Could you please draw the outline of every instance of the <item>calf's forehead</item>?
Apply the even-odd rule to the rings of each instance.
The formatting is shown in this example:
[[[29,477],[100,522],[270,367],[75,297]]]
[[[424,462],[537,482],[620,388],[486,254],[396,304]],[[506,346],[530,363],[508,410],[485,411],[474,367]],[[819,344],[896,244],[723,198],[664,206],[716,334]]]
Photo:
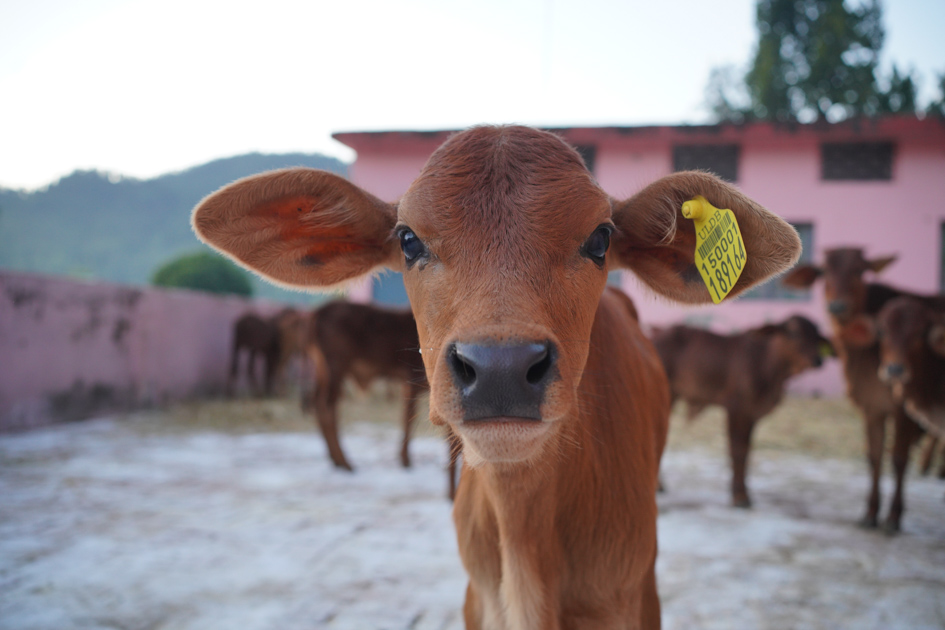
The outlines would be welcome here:
[[[436,151],[399,204],[398,219],[423,238],[440,239],[447,244],[454,239],[462,240],[465,251],[474,248],[478,238],[482,247],[520,244],[538,239],[549,246],[574,240],[583,241],[595,226],[610,219],[611,202],[587,170],[577,152],[553,134],[528,128],[514,127],[480,127],[455,135]]]
[[[859,277],[866,269],[866,261],[860,248],[838,248],[825,251],[825,258],[826,261],[825,270],[828,276],[833,276],[836,278],[850,278]]]
[[[912,300],[902,299],[890,303],[879,313],[879,325],[884,332],[888,341],[893,342],[898,341],[902,342],[923,335],[930,321],[926,308],[921,304]]]
[[[805,317],[799,316],[793,316],[787,320],[788,329],[793,332],[798,336],[806,341],[819,341],[821,336],[815,324]]]

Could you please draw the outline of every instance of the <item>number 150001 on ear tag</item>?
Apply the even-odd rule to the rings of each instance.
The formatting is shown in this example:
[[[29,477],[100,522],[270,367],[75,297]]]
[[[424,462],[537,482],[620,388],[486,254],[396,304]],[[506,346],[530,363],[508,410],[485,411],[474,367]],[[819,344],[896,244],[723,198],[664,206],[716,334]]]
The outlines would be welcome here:
[[[747,261],[747,256],[741,234],[733,212],[728,209],[719,209],[713,206],[701,195],[682,204],[682,213],[684,217],[694,220],[696,236],[695,263],[714,303],[718,304],[727,296],[737,281]]]

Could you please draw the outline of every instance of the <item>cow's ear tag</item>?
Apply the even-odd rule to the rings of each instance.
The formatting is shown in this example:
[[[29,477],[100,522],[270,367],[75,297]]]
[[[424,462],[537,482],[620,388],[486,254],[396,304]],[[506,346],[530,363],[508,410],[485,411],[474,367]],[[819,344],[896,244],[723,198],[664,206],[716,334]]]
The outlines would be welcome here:
[[[703,197],[698,195],[681,206],[683,216],[694,221],[696,236],[695,263],[714,303],[718,304],[727,296],[737,281],[748,260],[743,240],[734,213],[729,209],[719,209],[713,206]]]

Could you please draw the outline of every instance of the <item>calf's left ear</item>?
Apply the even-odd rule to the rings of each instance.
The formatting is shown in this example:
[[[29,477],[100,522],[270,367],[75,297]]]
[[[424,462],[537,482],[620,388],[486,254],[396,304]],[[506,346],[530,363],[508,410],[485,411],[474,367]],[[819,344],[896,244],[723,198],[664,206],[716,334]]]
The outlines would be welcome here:
[[[392,233],[396,220],[396,207],[378,199],[341,177],[329,172],[304,168],[268,172],[243,179],[226,186],[202,200],[192,212],[192,226],[199,238],[244,266],[277,284],[294,288],[311,287],[329,287],[366,274],[378,267],[385,266],[397,269],[402,260],[398,244]]]
[[[612,248],[619,264],[632,270],[654,291],[681,302],[690,303],[708,302],[712,299],[695,266],[696,235],[693,222],[682,215],[681,208],[683,203],[701,195],[717,208],[733,210],[746,246],[747,261],[739,279],[729,295],[733,296],[791,267],[801,255],[801,242],[796,232],[790,225],[743,194],[734,187],[707,173],[691,171],[677,173],[660,179],[625,201],[613,201],[613,219],[617,227]]]

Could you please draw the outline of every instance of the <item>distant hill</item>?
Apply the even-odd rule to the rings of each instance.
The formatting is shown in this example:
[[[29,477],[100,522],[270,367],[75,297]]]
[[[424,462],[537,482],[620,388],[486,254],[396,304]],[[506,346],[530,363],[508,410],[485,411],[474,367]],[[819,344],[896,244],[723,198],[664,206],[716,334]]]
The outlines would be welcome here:
[[[157,267],[180,254],[197,251],[204,247],[192,233],[189,223],[190,210],[203,197],[233,180],[263,171],[292,166],[314,167],[346,175],[347,165],[339,160],[321,155],[300,153],[273,155],[255,153],[214,161],[182,171],[147,180],[119,178],[98,171],[77,171],[41,190],[25,192],[0,188],[0,267],[17,270],[104,280],[132,284],[147,284]],[[268,299],[306,303],[319,300],[309,295],[279,289],[254,277],[254,295]]]

